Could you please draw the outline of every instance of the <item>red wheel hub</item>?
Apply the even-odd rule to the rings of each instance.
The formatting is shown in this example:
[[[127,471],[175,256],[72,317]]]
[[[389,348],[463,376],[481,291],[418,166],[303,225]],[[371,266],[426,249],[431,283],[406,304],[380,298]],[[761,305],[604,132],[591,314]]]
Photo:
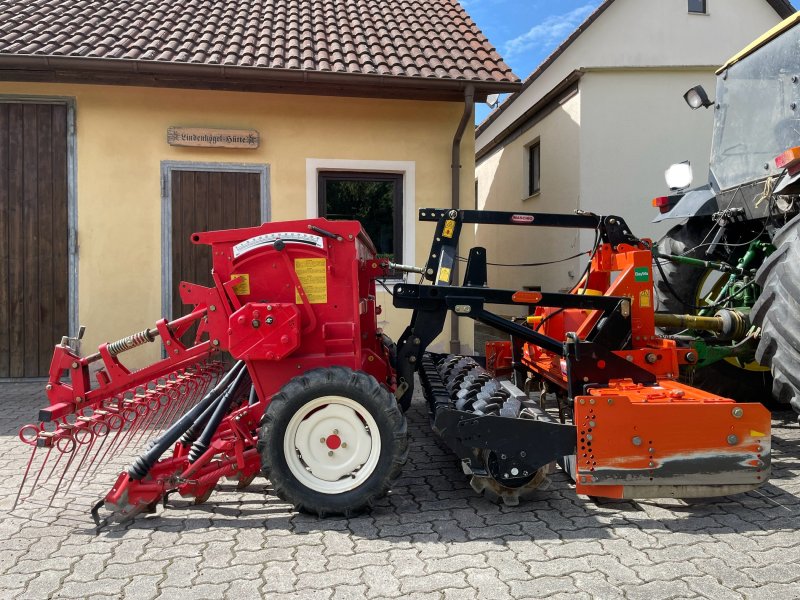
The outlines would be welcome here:
[[[338,435],[332,434],[326,438],[326,444],[329,449],[333,450],[338,449],[341,445],[341,440]]]

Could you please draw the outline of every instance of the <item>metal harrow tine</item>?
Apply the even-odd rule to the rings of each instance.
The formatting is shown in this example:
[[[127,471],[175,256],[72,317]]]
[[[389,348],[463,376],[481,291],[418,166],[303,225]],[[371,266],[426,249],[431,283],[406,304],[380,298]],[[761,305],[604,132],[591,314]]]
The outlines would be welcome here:
[[[208,385],[222,370],[216,361],[180,367],[171,374],[163,374],[151,380],[103,398],[102,389],[108,382],[99,377],[100,387],[91,390],[92,395],[80,400],[82,405],[51,421],[50,429],[45,430],[45,422],[23,427],[19,433],[20,440],[32,447],[12,508],[13,511],[22,503],[30,501],[44,508],[53,508],[56,499],[68,494],[81,485],[108,460],[124,453],[132,444],[137,445],[170,426],[203,396]],[[37,498],[43,489],[40,503]],[[50,458],[54,451],[58,457]]]
[[[132,415],[130,419],[126,419],[126,421],[129,425],[127,430],[125,430],[116,446],[112,450],[109,459],[114,458],[127,448],[130,442],[132,437],[138,429],[138,425],[142,416],[136,409],[134,404],[129,400],[123,400],[123,404],[127,405],[123,410],[123,414]]]
[[[12,513],[17,506],[29,473],[38,449],[38,445],[33,445],[33,447],[30,458],[28,462],[21,482],[18,491],[11,509]]]
[[[68,453],[70,456],[67,462],[67,464],[58,481],[55,487],[48,503],[47,508],[50,508],[56,496],[61,484],[73,461],[76,455],[76,442],[74,437],[65,437],[59,439],[56,443],[57,449],[61,452],[61,456]],[[64,440],[69,440],[71,443],[69,450],[62,450],[59,445]]]
[[[176,385],[176,381],[170,381],[164,385],[165,389],[161,396],[167,398],[167,400],[164,404],[158,421],[155,426],[151,429],[144,442],[146,442],[157,432],[161,432],[171,420],[172,414],[176,409],[173,402],[170,399]],[[175,398],[179,397],[179,392],[175,392]]]
[[[127,421],[126,421],[123,410],[115,414],[121,419],[121,424],[114,437],[110,446],[105,451],[99,461],[95,463],[94,469],[91,474],[93,475],[100,467],[104,462],[109,453],[113,450],[114,446],[123,435]],[[114,457],[113,453],[110,457]]]
[[[28,495],[24,498],[23,502],[31,498],[37,487],[39,481],[52,452],[53,448],[52,445],[48,447],[48,451],[43,460],[39,468],[39,470]]]
[[[118,446],[117,449],[112,455],[112,458],[125,450],[131,442],[136,433],[140,430],[148,412],[147,406],[137,401],[135,396],[133,400],[129,400],[128,403],[135,416],[132,421],[129,429],[125,435],[124,446],[122,441]]]
[[[139,430],[139,434],[134,445],[138,445],[143,436],[150,431],[150,427],[156,417],[161,411],[161,405],[159,399],[154,397],[152,393],[153,390],[149,390],[146,394],[147,398],[146,405],[148,409],[148,414],[143,417],[143,422]],[[154,408],[152,402],[155,398],[156,404]]]
[[[168,392],[171,389],[168,383],[163,384],[157,383],[154,392],[156,393],[158,405],[152,423],[148,425],[147,434],[143,441],[146,442],[151,438],[154,432],[159,430],[171,407]]]
[[[97,458],[105,444],[109,439],[111,431],[115,431],[116,433],[114,439],[116,439],[116,435],[119,435],[119,430],[124,427],[124,420],[117,414],[109,413],[107,419],[106,424],[109,428],[108,434],[104,436],[95,454],[90,461],[79,483],[79,485],[83,483],[86,477],[90,472],[94,472],[93,468],[96,462]],[[119,422],[119,427],[114,427],[109,423],[115,419],[114,423]]]
[[[81,460],[75,470],[75,474],[68,485],[64,493],[65,495],[68,494],[72,487],[87,458],[91,452],[92,448],[99,437],[105,439],[110,431],[108,425],[103,421],[99,420],[95,420],[88,424],[88,429],[92,434],[90,442],[89,442]],[[98,433],[98,426],[102,426],[101,431],[105,432],[102,434]]]

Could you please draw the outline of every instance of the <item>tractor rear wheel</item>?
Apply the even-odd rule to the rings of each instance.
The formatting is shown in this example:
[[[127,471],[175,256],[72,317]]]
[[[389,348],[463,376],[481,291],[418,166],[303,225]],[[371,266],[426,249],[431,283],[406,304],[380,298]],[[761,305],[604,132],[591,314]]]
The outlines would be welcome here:
[[[263,416],[258,445],[262,464],[262,473],[271,481],[275,494],[290,503],[298,510],[323,516],[336,514],[350,516],[370,507],[375,500],[385,495],[405,464],[408,452],[407,427],[406,420],[393,395],[368,374],[341,367],[315,369],[292,379],[272,398]]]
[[[756,281],[762,291],[751,312],[752,322],[762,328],[761,337],[756,353],[756,358],[761,364],[771,367],[773,377],[772,392],[774,399],[781,403],[788,403],[800,414],[800,372],[797,367],[800,362],[800,285],[800,214],[782,228],[773,241],[776,251],[767,258],[757,272]]]
[[[735,358],[730,358],[699,368],[687,368],[682,373],[682,378],[689,383],[706,391],[740,401],[770,403],[772,382],[769,371],[754,363],[744,363]],[[665,277],[661,276],[659,269],[654,269],[654,289],[658,301],[656,305],[658,311],[681,314],[696,312],[683,303],[697,305],[708,285],[711,271],[691,266],[666,261],[662,261],[661,268]],[[710,219],[696,218],[672,228],[657,244],[660,253],[710,260],[724,260],[729,257],[723,255],[721,249],[709,258],[705,253],[712,236],[710,232],[713,224]]]

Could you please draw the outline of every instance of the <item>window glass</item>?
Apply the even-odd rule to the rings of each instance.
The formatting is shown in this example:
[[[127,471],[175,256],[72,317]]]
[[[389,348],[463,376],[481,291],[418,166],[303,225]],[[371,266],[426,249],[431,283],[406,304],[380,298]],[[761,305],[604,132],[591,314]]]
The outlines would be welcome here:
[[[528,195],[532,195],[540,191],[540,143],[537,142],[528,148],[528,174],[529,178],[528,185]]]
[[[706,0],[688,0],[688,9],[689,13],[693,13],[706,14]]]
[[[319,215],[332,220],[358,220],[373,242],[380,257],[388,258],[396,262],[402,261],[402,176],[397,174],[363,173],[320,173],[319,192],[320,196]]]

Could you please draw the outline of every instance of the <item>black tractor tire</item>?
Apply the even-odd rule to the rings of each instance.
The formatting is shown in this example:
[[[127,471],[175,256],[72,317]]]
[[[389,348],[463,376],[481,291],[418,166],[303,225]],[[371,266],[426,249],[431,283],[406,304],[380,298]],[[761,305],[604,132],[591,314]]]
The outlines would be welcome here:
[[[723,360],[701,368],[685,368],[680,375],[683,381],[708,392],[743,402],[760,402],[769,405],[771,401],[772,376],[766,371],[750,371]],[[657,311],[690,315],[696,311],[683,303],[694,304],[707,273],[704,269],[662,260],[661,266],[665,279],[657,268],[653,269]],[[695,218],[672,228],[656,243],[661,254],[681,255],[706,260],[726,260],[721,246],[711,257],[706,255],[707,244],[711,241],[712,220],[704,218]]]
[[[772,395],[778,403],[788,404],[800,414],[800,214],[780,229],[773,242],[776,249],[762,264],[756,275],[756,282],[761,288],[761,293],[751,312],[752,323],[761,327],[761,336],[755,357],[762,365],[770,367],[773,376]]]
[[[368,509],[374,501],[386,494],[406,463],[408,452],[407,422],[393,395],[369,374],[335,366],[311,370],[289,381],[271,400],[262,419],[258,445],[263,475],[270,480],[274,493],[300,511],[320,516],[341,515],[348,517]],[[306,409],[305,421],[330,404],[311,410],[306,406],[326,396],[339,397],[350,404],[364,429],[372,439],[377,435],[380,442],[380,450],[363,465],[366,477],[357,469],[351,477],[363,479],[353,489],[319,491],[311,486],[347,485],[349,480],[346,475],[332,483],[325,482],[310,471],[306,482],[302,481],[290,467],[284,449],[285,443],[289,444],[298,455],[292,459],[295,471],[305,460],[296,448],[297,438],[287,442],[286,435],[295,435],[287,430],[294,416]],[[327,446],[322,449],[324,457],[315,459],[315,465],[324,463]],[[334,451],[351,451],[356,444],[352,442],[350,450],[343,444]],[[371,453],[376,441],[371,439],[369,447]],[[376,427],[367,427],[370,418]],[[374,460],[378,461],[367,469],[367,464]]]

